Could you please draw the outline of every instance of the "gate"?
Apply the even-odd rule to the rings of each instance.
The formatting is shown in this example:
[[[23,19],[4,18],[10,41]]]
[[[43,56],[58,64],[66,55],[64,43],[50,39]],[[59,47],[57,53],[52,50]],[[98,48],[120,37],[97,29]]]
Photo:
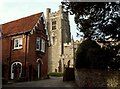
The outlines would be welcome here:
[[[63,76],[63,81],[74,81],[75,79],[75,77],[74,68],[70,68],[68,67],[66,68],[65,68]]]

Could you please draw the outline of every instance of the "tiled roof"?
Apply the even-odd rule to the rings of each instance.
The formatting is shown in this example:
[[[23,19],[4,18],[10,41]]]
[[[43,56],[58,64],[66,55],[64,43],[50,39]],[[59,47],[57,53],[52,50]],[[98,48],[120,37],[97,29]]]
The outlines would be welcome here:
[[[13,21],[3,24],[2,25],[2,36],[5,36],[13,34],[17,34],[25,32],[32,30],[35,25],[42,14],[44,12],[40,12],[42,13],[39,13],[29,16],[23,18]]]

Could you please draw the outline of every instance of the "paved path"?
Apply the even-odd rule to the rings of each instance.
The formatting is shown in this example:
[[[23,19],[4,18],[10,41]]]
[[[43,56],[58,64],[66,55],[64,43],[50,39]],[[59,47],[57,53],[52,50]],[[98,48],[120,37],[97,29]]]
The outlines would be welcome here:
[[[74,81],[65,82],[64,83],[62,79],[64,79],[62,77],[50,77],[50,79],[48,79],[36,81],[22,82],[15,83],[11,84],[4,85],[2,86],[3,88],[6,87],[61,87],[59,88],[63,87],[67,88],[67,87],[71,89],[77,89],[77,86]]]

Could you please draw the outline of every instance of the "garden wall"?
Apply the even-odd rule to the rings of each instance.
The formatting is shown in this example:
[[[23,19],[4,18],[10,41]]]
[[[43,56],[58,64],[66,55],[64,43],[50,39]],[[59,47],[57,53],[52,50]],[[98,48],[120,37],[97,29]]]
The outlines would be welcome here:
[[[88,69],[78,69],[80,70],[75,70],[75,76],[76,82],[79,87],[114,87],[118,88],[119,87],[120,89],[120,71],[108,71],[102,70]]]

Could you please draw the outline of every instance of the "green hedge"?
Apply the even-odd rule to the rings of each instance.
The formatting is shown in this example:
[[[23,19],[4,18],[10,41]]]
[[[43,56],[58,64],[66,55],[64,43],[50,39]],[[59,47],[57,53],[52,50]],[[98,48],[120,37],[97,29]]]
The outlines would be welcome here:
[[[91,69],[97,69],[108,70],[108,66],[109,66],[109,70],[119,70],[120,66],[120,57],[115,55],[117,54],[117,53],[117,49],[118,51],[120,47],[118,44],[118,47],[110,46],[107,47],[109,48],[104,47],[100,48],[102,47],[95,41],[90,39],[87,39],[83,41],[79,46],[76,53],[76,58],[75,65],[76,69],[84,68]]]
[[[47,74],[50,76],[57,76],[58,77],[63,76],[63,73],[61,72],[51,72]]]

